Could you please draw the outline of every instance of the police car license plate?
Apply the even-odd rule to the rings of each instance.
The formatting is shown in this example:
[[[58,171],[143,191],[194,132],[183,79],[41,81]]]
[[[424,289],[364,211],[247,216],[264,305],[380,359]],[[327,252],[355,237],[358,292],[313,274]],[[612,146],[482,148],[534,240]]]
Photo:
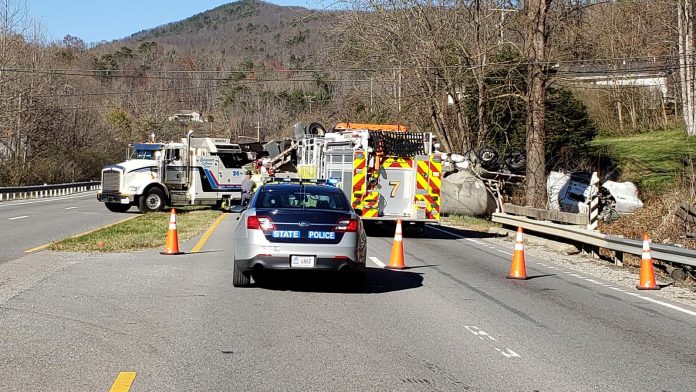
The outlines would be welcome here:
[[[311,268],[315,267],[315,256],[297,256],[293,255],[292,257],[291,255],[291,267],[296,268]]]

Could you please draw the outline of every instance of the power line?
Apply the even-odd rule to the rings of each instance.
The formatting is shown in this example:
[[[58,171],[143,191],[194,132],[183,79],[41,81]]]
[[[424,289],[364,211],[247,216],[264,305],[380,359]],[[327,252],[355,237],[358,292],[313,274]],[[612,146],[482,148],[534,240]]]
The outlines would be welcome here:
[[[9,67],[0,68],[0,72],[36,73],[78,76],[145,78],[163,78],[170,79],[175,77],[167,76],[147,75],[147,73],[192,75],[201,74],[244,74],[267,73],[283,73],[287,74],[298,73],[354,72],[371,72],[409,70],[456,69],[475,69],[488,66],[509,65],[528,65],[536,63],[520,59],[482,64],[468,65],[428,66],[418,66],[408,65],[377,67],[322,68],[294,69],[250,69],[208,70],[149,70],[145,71],[133,69],[103,69],[31,68]],[[603,63],[613,61],[627,61],[650,60],[654,61],[658,59],[671,60],[678,60],[680,55],[672,55],[634,56],[623,56],[574,60],[562,60],[550,61],[545,64],[572,64]],[[220,80],[225,81],[230,78],[214,78],[213,80]],[[132,75],[123,75],[118,73],[136,73]]]

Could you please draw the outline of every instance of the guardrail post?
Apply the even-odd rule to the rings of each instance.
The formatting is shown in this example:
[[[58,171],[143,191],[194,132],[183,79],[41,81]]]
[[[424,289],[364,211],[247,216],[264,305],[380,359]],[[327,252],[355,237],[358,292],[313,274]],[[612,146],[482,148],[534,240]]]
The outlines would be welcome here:
[[[588,221],[587,230],[594,231],[598,231],[599,200],[599,178],[597,172],[593,172],[590,183],[590,189],[588,201],[588,211],[589,217]]]

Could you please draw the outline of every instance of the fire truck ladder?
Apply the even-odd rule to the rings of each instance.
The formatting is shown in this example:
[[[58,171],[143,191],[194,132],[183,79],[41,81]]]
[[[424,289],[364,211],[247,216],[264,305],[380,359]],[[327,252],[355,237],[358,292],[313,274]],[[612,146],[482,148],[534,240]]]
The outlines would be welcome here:
[[[290,162],[292,157],[292,151],[296,149],[298,145],[298,141],[293,141],[290,146],[285,150],[281,152],[276,156],[272,158],[271,163],[274,170],[276,170],[286,164]]]

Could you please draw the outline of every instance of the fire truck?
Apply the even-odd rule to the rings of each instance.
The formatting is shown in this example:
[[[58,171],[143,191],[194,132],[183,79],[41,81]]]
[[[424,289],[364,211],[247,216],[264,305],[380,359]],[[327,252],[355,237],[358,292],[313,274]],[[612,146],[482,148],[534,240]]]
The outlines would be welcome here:
[[[339,123],[330,132],[314,131],[297,141],[297,168],[299,176],[306,179],[324,179],[334,181],[350,198],[353,207],[365,221],[393,221],[399,219],[414,226],[421,226],[428,222],[440,221],[440,194],[442,174],[441,154],[435,152],[432,133],[425,132],[410,132],[402,125]]]
[[[179,142],[157,143],[153,142],[133,144],[129,149],[129,158],[124,162],[104,167],[102,171],[102,189],[97,195],[98,200],[105,203],[106,208],[113,212],[125,212],[132,206],[137,206],[141,212],[161,211],[168,206],[210,205],[219,207],[228,202],[241,199],[241,184],[245,171],[242,166],[254,161],[253,153],[243,152],[238,144],[232,144],[229,139],[223,139],[206,137],[194,138],[191,131]]]

